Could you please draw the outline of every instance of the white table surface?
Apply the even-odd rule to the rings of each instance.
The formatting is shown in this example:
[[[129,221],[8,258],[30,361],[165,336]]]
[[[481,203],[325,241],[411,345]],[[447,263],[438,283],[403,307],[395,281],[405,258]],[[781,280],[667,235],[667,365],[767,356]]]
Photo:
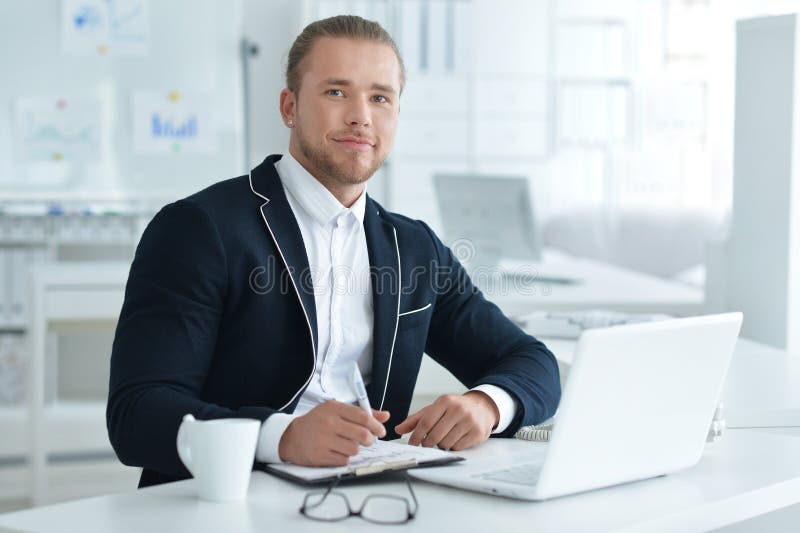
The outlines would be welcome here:
[[[526,264],[523,270],[528,275],[538,272],[544,276],[556,276],[575,279],[580,282],[568,285],[509,279],[496,286],[484,286],[485,280],[494,279],[491,275],[476,274],[473,281],[484,289],[486,297],[496,303],[509,315],[523,314],[537,309],[562,310],[602,308],[629,312],[661,312],[679,315],[700,313],[704,304],[703,290],[587,258],[580,258],[554,251],[546,251],[543,262]],[[94,287],[105,285],[123,294],[130,266],[127,262],[98,262],[46,264],[34,267],[38,274],[47,284],[64,290],[73,289],[79,293],[85,284]],[[73,312],[80,313],[80,306],[74,307]]]
[[[680,315],[697,314],[702,311],[705,301],[703,290],[697,288],[587,258],[580,258],[554,251],[546,251],[541,263],[501,262],[500,269],[523,271],[527,276],[538,272],[541,276],[565,277],[580,281],[574,284],[557,284],[534,281],[507,279],[498,282],[487,273],[473,272],[473,281],[483,290],[486,297],[495,303],[508,315],[513,316],[528,313],[534,310],[569,310],[601,308],[625,312],[650,312]]]
[[[542,502],[525,502],[443,487],[422,482],[413,482],[420,505],[417,518],[401,529],[409,531],[491,531],[499,527],[509,531],[699,531],[722,526],[800,502],[800,438],[751,430],[730,430],[721,441],[708,445],[700,463],[691,469],[666,476]],[[50,531],[119,533],[151,531],[190,532],[196,533],[228,531],[245,532],[288,531],[307,532],[332,531],[374,531],[376,526],[355,518],[333,524],[321,524],[303,517],[297,512],[307,488],[257,471],[252,476],[248,500],[234,503],[211,503],[198,500],[193,480],[0,515],[0,528],[38,532]],[[342,488],[357,506],[366,494],[378,491],[406,496],[405,483],[396,479],[348,486]],[[488,443],[463,453],[467,458],[492,453],[502,453],[510,447],[532,445],[525,441],[492,438]]]

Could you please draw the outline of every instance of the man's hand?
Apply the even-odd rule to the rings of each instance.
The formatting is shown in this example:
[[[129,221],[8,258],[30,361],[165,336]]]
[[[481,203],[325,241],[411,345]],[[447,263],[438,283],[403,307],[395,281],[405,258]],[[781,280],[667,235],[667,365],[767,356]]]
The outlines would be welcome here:
[[[499,421],[499,411],[493,400],[482,391],[469,391],[463,395],[442,395],[432,404],[411,415],[404,421],[395,427],[396,433],[403,434],[413,431],[408,441],[409,445],[421,445],[427,447],[437,446],[447,450],[462,450],[486,441]]]
[[[382,424],[389,419],[389,411],[373,411],[372,417],[359,407],[335,401],[329,401],[316,407],[306,414],[295,419],[288,425],[281,438],[279,445],[279,455],[281,459],[298,465],[313,466],[346,466],[349,458],[359,452],[359,444],[369,447],[374,441],[374,437],[384,437],[386,432]]]

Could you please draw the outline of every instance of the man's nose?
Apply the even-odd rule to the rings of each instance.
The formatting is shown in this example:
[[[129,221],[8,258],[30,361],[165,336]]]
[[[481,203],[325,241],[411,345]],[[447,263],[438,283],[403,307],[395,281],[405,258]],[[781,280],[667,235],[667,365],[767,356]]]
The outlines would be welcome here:
[[[368,103],[362,99],[354,99],[348,109],[346,117],[346,121],[348,125],[365,127],[370,125],[371,120]]]

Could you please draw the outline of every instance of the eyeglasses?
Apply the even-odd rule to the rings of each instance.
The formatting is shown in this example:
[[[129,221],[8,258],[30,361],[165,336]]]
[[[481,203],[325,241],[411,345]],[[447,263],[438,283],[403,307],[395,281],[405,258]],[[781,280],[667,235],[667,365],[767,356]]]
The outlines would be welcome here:
[[[339,477],[325,490],[308,493],[305,497],[299,512],[308,518],[319,521],[331,522],[340,521],[355,516],[376,524],[404,524],[413,519],[418,509],[418,503],[408,476],[404,475],[405,480],[413,503],[413,507],[407,498],[398,496],[383,494],[373,494],[366,497],[359,508],[354,510],[345,494],[334,490],[340,481]]]

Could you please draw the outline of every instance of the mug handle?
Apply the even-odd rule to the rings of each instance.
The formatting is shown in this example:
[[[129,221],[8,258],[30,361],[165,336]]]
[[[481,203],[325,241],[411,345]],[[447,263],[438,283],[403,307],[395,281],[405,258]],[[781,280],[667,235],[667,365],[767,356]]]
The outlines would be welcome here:
[[[186,435],[188,423],[194,422],[195,418],[190,414],[186,414],[183,418],[183,420],[179,428],[177,436],[177,448],[178,454],[181,460],[190,472],[194,475],[192,467],[192,455],[187,435]]]

